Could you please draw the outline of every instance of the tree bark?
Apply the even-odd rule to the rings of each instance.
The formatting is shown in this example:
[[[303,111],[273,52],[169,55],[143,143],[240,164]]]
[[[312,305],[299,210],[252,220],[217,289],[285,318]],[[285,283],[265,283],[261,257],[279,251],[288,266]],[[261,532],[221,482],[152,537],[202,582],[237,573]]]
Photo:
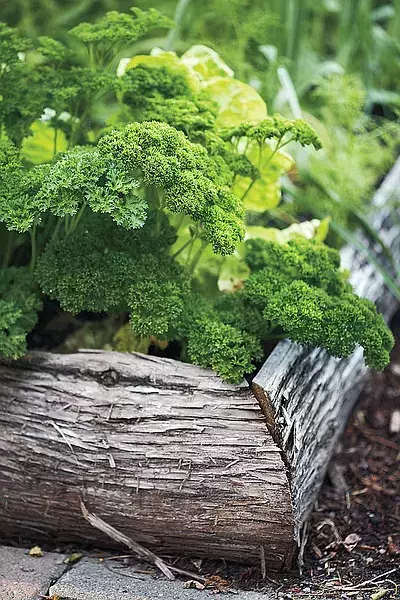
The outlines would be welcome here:
[[[88,542],[102,547],[111,541],[83,519],[80,507],[81,497],[89,509],[117,529],[158,553],[227,558],[242,562],[259,562],[262,546],[267,568],[279,569],[288,561],[293,548],[293,523],[289,487],[279,448],[268,432],[260,407],[246,384],[235,386],[224,383],[210,371],[175,361],[142,355],[87,351],[75,354],[32,353],[26,359],[0,367],[0,534],[3,540],[23,536],[35,541],[42,539]]]
[[[253,381],[252,388],[266,416],[269,430],[283,452],[283,459],[288,467],[288,472],[292,493],[296,537],[300,545],[302,531],[312,510],[332,455],[364,383],[367,371],[360,348],[346,360],[334,359],[321,349],[310,350],[305,347],[285,340],[278,345],[268,358]],[[343,267],[352,270],[350,280],[356,293],[375,302],[378,308],[389,321],[398,306],[398,301],[388,289],[381,274],[362,253],[346,245],[341,253]],[[396,260],[400,258],[400,240],[399,217],[393,219],[394,208],[387,207],[392,200],[400,201],[400,158],[374,196],[374,204],[376,215],[371,223]],[[381,248],[360,234],[357,239],[385,264],[390,272],[391,267]]]

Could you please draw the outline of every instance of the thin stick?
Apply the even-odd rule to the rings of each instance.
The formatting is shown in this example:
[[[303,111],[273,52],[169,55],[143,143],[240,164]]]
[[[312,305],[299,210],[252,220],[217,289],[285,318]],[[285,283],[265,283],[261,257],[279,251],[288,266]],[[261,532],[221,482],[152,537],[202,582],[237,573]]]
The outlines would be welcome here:
[[[367,586],[374,583],[395,572],[399,570],[397,567],[386,572],[376,576],[371,579],[365,581],[355,585],[346,585],[335,587],[335,591],[348,591],[348,592],[357,590],[361,588],[370,589],[375,589],[366,587]],[[386,579],[383,581],[391,581]]]
[[[351,587],[355,588],[359,588],[369,584],[383,578],[384,577],[395,572],[400,568],[396,567],[386,572],[381,574],[374,577],[373,578],[361,583]]]
[[[112,573],[120,575],[126,577],[139,580],[144,580],[144,578],[139,575],[135,575],[122,572],[124,571],[119,570],[115,570],[105,563],[105,567]]]
[[[203,582],[207,581],[207,578],[197,573],[179,568],[171,565],[167,565],[170,570],[178,574],[184,575]],[[104,561],[110,561],[129,558],[132,558],[132,554],[128,554],[126,555],[122,555],[106,557],[105,556]],[[278,585],[280,585],[276,582],[273,582]],[[177,560],[179,560],[179,556],[178,558]]]
[[[105,557],[103,559],[104,561],[111,560],[117,560],[129,558],[132,558],[132,554],[124,554],[126,555],[121,555]]]
[[[190,571],[184,570],[174,566],[168,565],[171,571],[176,572],[176,573],[190,577],[193,579],[198,580],[203,582],[207,581],[207,578],[205,577]]]
[[[113,527],[96,515],[88,511],[82,500],[81,499],[80,504],[82,513],[84,518],[94,527],[98,529],[113,539],[125,545],[141,558],[145,559],[155,564],[169,580],[174,580],[175,577],[170,569],[163,560],[149,550],[142,546]]]

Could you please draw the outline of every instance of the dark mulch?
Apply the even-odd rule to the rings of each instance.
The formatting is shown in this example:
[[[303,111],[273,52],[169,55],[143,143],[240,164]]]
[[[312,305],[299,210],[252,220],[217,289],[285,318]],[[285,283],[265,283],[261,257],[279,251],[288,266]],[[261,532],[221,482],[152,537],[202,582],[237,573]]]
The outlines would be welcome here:
[[[400,346],[398,346],[391,365],[384,374],[374,374],[366,388],[342,439],[341,446],[331,465],[316,508],[311,519],[308,545],[306,550],[304,576],[316,593],[310,597],[375,598],[400,598],[400,474],[399,470],[400,448]],[[337,594],[328,594],[330,587]],[[369,585],[359,585],[373,579]],[[399,587],[396,595],[396,583]]]

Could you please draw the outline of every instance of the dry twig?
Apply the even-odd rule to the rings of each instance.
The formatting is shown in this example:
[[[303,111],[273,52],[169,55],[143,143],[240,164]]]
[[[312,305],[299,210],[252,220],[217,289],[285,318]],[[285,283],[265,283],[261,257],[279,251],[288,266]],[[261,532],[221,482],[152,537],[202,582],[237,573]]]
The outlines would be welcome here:
[[[155,564],[169,580],[174,580],[175,577],[170,569],[163,560],[149,550],[119,531],[94,514],[88,511],[82,500],[81,499],[80,504],[82,513],[84,518],[94,527],[98,529],[113,539],[125,545],[139,557],[147,560]]]

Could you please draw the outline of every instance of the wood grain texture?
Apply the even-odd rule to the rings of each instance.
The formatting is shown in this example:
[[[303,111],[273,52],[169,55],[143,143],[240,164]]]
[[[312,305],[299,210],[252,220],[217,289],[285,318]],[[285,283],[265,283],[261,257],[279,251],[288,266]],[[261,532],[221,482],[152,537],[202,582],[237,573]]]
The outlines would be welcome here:
[[[292,492],[296,536],[299,540],[302,527],[306,522],[315,502],[332,454],[360,392],[367,372],[360,347],[347,360],[340,360],[330,357],[325,351],[318,349],[311,350],[286,340],[278,344],[253,381],[253,389],[267,418],[268,426],[275,440],[282,449],[284,461],[288,466]],[[347,246],[341,252],[343,266],[351,270],[351,282],[357,294],[374,301],[389,321],[399,304],[385,285],[382,276],[362,254]],[[386,206],[393,199],[400,200],[400,158],[377,192],[374,199],[375,213],[372,224],[379,232],[380,236],[395,257],[400,258],[400,232],[397,220],[393,220],[391,209]],[[381,248],[373,244],[360,233],[359,240],[384,261]]]
[[[187,554],[194,556],[223,557],[242,562],[258,563],[263,545],[268,569],[279,569],[287,562],[293,549],[293,522],[289,487],[280,449],[269,434],[260,407],[245,382],[237,387],[224,383],[210,371],[175,361],[142,355],[87,351],[68,355],[33,353],[21,361],[0,366],[0,533],[3,539],[23,537],[37,541],[44,538],[73,541],[87,541],[103,546],[111,542],[101,532],[93,528],[83,519],[80,508],[80,497],[90,510],[119,530],[158,553]]]

